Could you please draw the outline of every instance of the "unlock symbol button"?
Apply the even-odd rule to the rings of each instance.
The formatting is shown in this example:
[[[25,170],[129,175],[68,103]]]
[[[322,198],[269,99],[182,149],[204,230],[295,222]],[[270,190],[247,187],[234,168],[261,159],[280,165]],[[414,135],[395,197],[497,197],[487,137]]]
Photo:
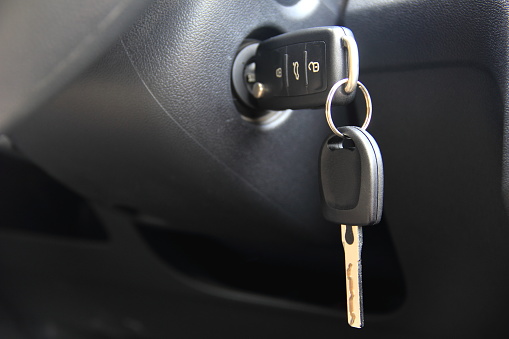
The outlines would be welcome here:
[[[316,93],[323,91],[327,88],[327,75],[329,66],[327,62],[325,53],[326,53],[325,43],[321,41],[315,41],[306,43],[306,51],[307,55],[306,64],[307,86],[308,94]]]
[[[308,70],[314,72],[312,73],[316,73],[319,72],[320,68],[320,66],[319,62],[314,61],[310,61],[308,65]]]

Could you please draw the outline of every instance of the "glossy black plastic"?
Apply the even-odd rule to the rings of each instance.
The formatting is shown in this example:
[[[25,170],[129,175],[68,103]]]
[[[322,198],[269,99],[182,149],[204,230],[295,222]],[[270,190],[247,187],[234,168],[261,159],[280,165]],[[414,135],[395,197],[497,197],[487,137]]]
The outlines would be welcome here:
[[[256,80],[264,85],[264,93],[258,101],[258,107],[265,109],[291,109],[314,108],[324,105],[330,88],[338,81],[347,77],[347,54],[341,40],[343,36],[354,36],[348,28],[337,26],[327,26],[304,29],[276,36],[260,43],[256,56]],[[334,99],[334,104],[339,105],[347,104],[353,100],[355,92],[348,94],[340,90]]]
[[[354,142],[352,147],[348,147],[345,140],[336,141],[337,136],[328,137],[323,144],[320,159],[320,176],[323,216],[328,220],[338,224],[342,224],[362,226],[371,225],[379,223],[382,215],[383,195],[383,165],[380,150],[374,138],[366,131],[354,126],[346,126],[338,129]]]

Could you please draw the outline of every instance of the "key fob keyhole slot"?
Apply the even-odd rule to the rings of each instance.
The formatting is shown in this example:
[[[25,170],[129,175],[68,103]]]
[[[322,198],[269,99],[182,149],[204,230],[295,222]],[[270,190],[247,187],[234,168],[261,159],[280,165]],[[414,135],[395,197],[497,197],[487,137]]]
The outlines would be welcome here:
[[[352,139],[348,137],[342,138],[338,136],[334,136],[329,139],[327,143],[327,147],[332,151],[344,149],[346,150],[355,151],[355,143]]]

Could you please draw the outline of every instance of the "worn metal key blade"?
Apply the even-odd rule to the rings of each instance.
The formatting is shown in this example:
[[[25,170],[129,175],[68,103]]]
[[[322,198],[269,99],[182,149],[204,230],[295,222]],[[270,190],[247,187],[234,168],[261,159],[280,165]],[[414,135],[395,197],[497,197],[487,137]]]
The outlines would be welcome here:
[[[342,224],[341,227],[341,234],[345,257],[346,290],[347,296],[347,309],[348,323],[351,327],[358,328],[362,328],[364,324],[362,289],[362,276],[361,253],[363,239],[362,238],[362,227]]]

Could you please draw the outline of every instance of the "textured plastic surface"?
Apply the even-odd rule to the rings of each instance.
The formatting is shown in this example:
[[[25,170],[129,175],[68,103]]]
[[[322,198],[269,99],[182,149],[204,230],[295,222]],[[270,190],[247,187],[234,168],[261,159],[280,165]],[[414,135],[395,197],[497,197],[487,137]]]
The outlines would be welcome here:
[[[383,166],[381,153],[377,143],[369,133],[355,126],[345,126],[338,129],[350,138],[355,146],[349,148],[329,149],[329,141],[336,136],[328,137],[322,146],[320,158],[320,178],[323,215],[326,219],[337,224],[343,224],[359,226],[365,226],[379,223],[382,217],[383,195]]]
[[[283,6],[271,1],[236,4],[203,0],[200,7],[193,2],[158,1],[107,55],[37,115],[16,131],[13,137],[22,149],[52,174],[90,199],[112,205],[123,206],[168,220],[172,226],[179,229],[252,242],[270,237],[275,243],[292,244],[294,236],[307,242],[320,239],[332,245],[334,231],[321,216],[316,160],[322,140],[327,134],[327,126],[321,118],[322,110],[293,114],[281,128],[264,130],[243,120],[236,107],[232,93],[230,72],[237,49],[247,37],[264,39],[279,31],[292,31],[315,24],[332,25],[338,20],[339,7],[329,7],[325,1],[305,13],[296,13],[297,8]],[[291,148],[297,138],[306,142],[299,142],[298,150]],[[240,214],[243,218],[242,232],[238,232]],[[280,28],[260,30],[260,26]]]
[[[80,74],[108,49],[111,44],[126,30],[143,11],[151,1],[147,0],[104,0],[94,1],[48,0],[44,1],[34,0],[21,1],[13,0],[6,0],[1,3],[0,18],[0,94],[0,132],[4,132],[15,122],[34,110],[52,96],[58,92],[75,77]]]

